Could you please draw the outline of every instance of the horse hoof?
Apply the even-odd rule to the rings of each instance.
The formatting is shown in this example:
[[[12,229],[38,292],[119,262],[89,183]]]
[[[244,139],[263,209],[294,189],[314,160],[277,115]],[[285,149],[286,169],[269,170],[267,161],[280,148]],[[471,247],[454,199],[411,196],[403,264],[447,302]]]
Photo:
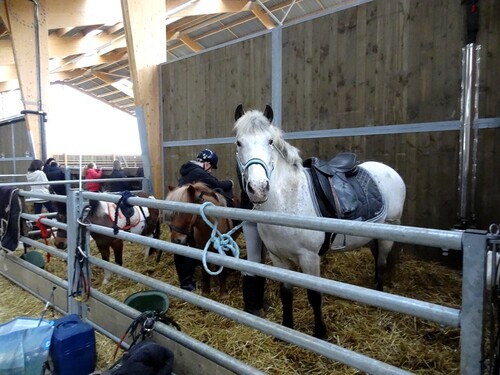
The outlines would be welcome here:
[[[190,283],[191,284],[188,284],[181,286],[182,289],[187,291],[191,291],[191,292],[196,290],[196,288],[194,284]]]
[[[327,332],[326,328],[320,328],[322,329],[315,330],[313,334],[313,337],[324,340],[327,336]]]
[[[245,308],[244,311],[255,316],[260,317],[258,318],[263,318],[264,316],[264,311],[265,310],[261,309]]]

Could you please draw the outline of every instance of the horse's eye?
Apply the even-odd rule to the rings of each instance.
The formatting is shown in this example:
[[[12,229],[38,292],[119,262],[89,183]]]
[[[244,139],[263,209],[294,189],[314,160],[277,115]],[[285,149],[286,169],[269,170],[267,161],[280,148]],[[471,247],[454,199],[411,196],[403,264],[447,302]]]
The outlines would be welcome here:
[[[241,147],[241,143],[238,139],[236,142],[237,147]]]
[[[271,138],[268,143],[270,144],[268,145],[272,145],[273,144],[273,140]]]

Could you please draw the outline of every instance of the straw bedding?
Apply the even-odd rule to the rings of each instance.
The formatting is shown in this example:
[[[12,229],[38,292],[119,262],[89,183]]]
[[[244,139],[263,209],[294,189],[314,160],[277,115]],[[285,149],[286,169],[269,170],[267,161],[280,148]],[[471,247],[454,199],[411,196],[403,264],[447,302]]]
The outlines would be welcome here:
[[[418,374],[459,374],[459,329],[444,328],[431,322],[325,295],[323,305],[325,319],[329,332],[328,341]],[[278,341],[257,331],[171,297],[168,315],[176,321],[187,334],[269,374],[358,374],[356,370],[283,342]],[[385,291],[396,294],[458,308],[461,302],[461,273],[435,263],[423,261],[405,253],[401,253],[400,261]],[[329,253],[322,258],[322,276],[366,287],[373,288],[373,258],[368,248],[359,251],[339,254]],[[45,304],[24,292],[4,278],[0,276],[0,322],[5,322],[17,316],[39,316]],[[124,265],[138,272],[178,286],[172,254],[164,253],[158,265],[152,257],[144,263],[142,247],[126,242],[124,254]],[[132,293],[148,288],[114,274],[110,284],[101,287],[103,271],[94,266],[92,278],[92,285],[121,302]],[[295,288],[295,329],[310,334],[313,328],[312,313],[307,300],[306,292],[301,288]],[[211,298],[242,310],[241,276],[238,272],[232,271],[228,278],[229,297],[223,301],[219,300],[217,279],[213,278]],[[266,288],[266,299],[271,307],[265,318],[277,323],[281,323],[281,307],[278,281],[268,280]],[[105,369],[111,365],[116,344],[97,333],[98,369]],[[51,262],[45,266],[47,270],[65,279],[65,264],[53,257]],[[242,235],[238,241],[243,255],[246,247]],[[168,227],[163,226],[163,239],[168,240]],[[58,317],[57,313],[49,312],[47,318]],[[96,248],[92,245],[92,254],[98,256]],[[19,298],[21,292],[25,298]]]

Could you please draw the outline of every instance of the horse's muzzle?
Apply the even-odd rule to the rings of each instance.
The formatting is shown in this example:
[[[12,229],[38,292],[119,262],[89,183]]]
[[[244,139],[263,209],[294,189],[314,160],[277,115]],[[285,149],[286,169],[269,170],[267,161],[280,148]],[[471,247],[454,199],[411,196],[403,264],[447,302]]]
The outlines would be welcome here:
[[[268,200],[268,195],[270,187],[269,180],[265,179],[266,180],[252,181],[247,182],[247,193],[251,202],[255,204],[262,204]]]

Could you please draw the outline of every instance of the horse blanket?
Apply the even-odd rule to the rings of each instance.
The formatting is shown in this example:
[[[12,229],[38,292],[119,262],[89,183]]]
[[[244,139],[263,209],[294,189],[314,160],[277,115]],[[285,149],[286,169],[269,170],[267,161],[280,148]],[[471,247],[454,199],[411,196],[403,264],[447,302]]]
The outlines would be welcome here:
[[[14,251],[18,245],[21,232],[20,227],[21,222],[20,217],[22,210],[22,202],[19,196],[19,188],[4,187],[0,187],[0,248],[5,250]]]

